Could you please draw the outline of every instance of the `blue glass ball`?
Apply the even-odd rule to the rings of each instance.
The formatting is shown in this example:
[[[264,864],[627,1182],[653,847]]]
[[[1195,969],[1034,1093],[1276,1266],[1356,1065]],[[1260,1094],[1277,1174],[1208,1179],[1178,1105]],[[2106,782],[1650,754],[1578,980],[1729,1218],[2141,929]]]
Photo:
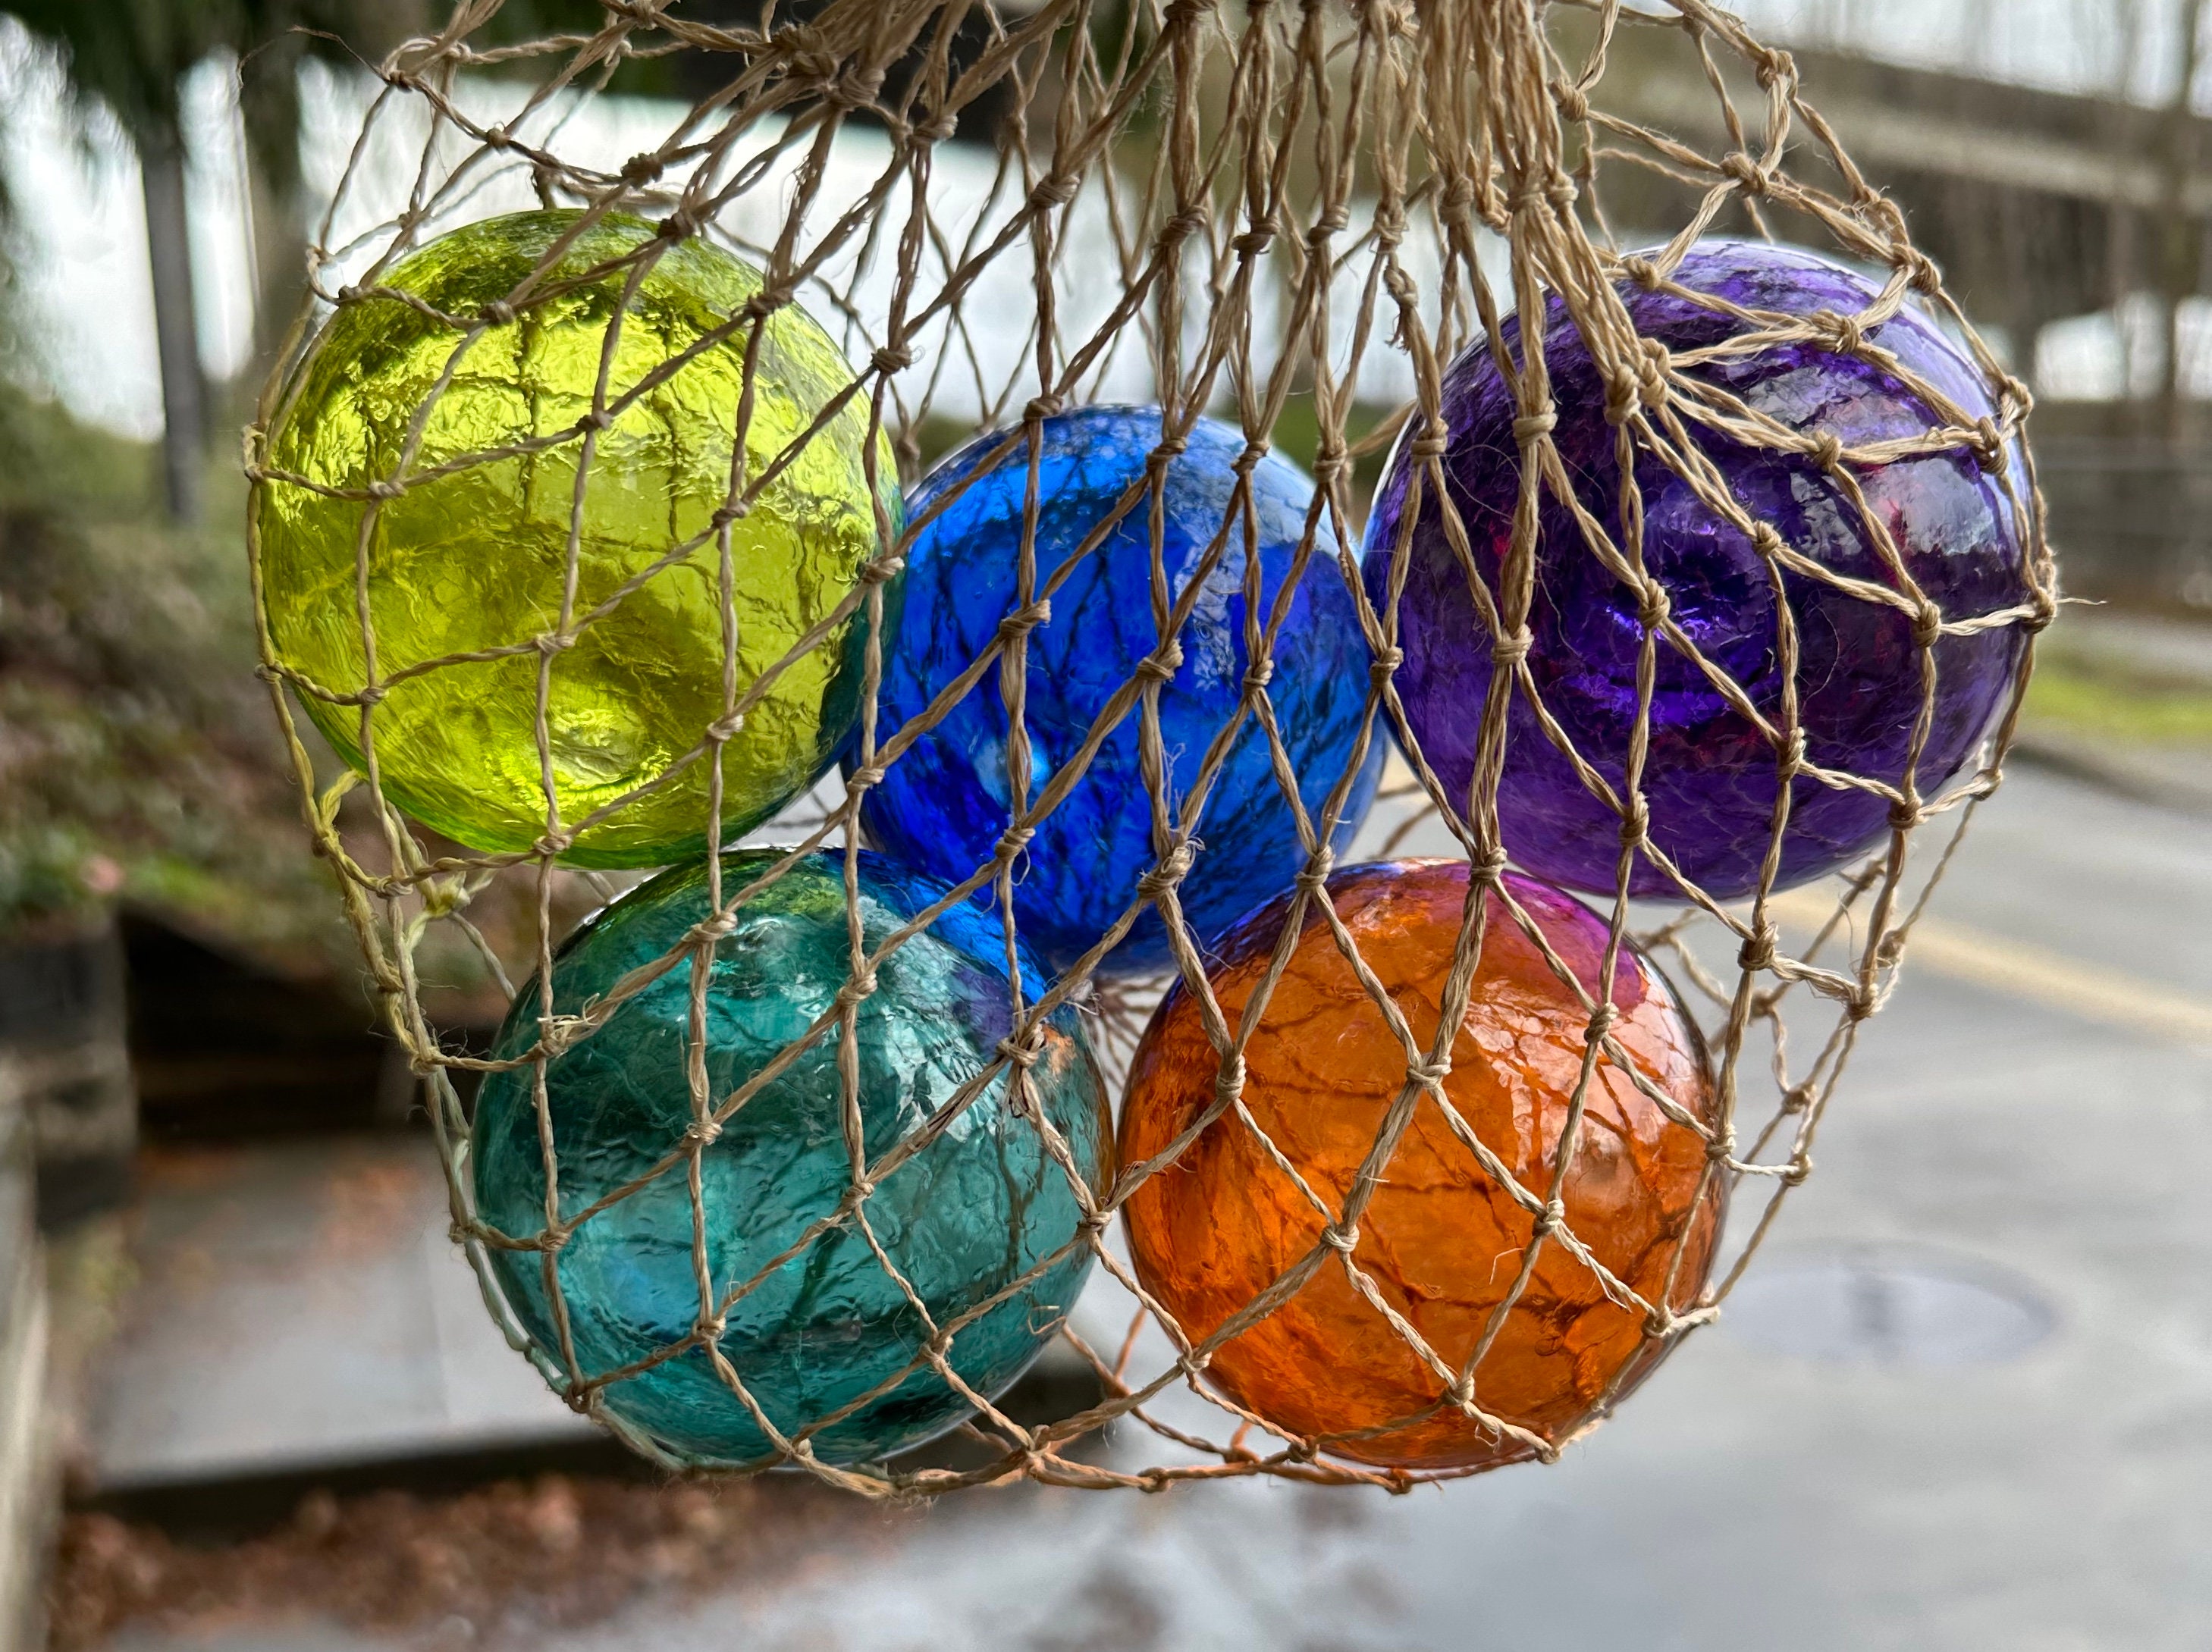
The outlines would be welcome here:
[[[1002,1072],[914,1155],[880,1179],[864,1206],[875,1235],[940,1327],[1007,1291],[1012,1293],[956,1333],[948,1357],[964,1381],[986,1395],[1004,1391],[1058,1329],[1089,1270],[1090,1252],[1078,1248],[1015,1290],[1017,1280],[1079,1236],[1080,1210],[1034,1121],[1016,1113]],[[915,1362],[929,1333],[851,1221],[826,1231],[730,1306],[718,1347],[766,1413],[787,1436],[857,1400]],[[997,922],[960,902],[876,966],[877,988],[858,1008],[859,1104],[870,1164],[946,1111],[1012,1030],[1005,943]],[[850,1187],[834,1021],[829,1031],[727,1118],[702,1157],[702,1206],[713,1291],[724,1302],[841,1204]],[[546,1070],[563,1220],[676,1155],[694,1118],[686,1072],[690,964],[665,972]],[[830,1008],[849,975],[842,857],[812,855],[744,904],[715,951],[707,1001],[707,1073],[717,1103],[756,1076]],[[560,1284],[580,1367],[588,1377],[647,1357],[690,1334],[702,1309],[693,1260],[693,1209],[682,1157],[665,1174],[581,1223],[557,1254]],[[704,863],[664,872],[599,913],[562,946],[552,970],[555,1011],[569,1015],[676,944],[710,912]],[[606,1408],[687,1456],[720,1463],[760,1460],[774,1446],[701,1348],[607,1387]],[[518,1239],[544,1230],[544,1181],[531,1067],[488,1075],[476,1103],[471,1174],[482,1219]],[[1095,1193],[1111,1175],[1110,1121],[1102,1080],[1074,1011],[1063,1010],[1048,1022],[1030,1077],[1033,1096]],[[927,1365],[811,1436],[816,1455],[831,1463],[871,1461],[929,1439],[970,1415],[969,1404]],[[858,878],[865,944],[872,951],[945,892],[938,882],[864,853]],[[560,1348],[539,1251],[494,1250],[494,1269],[510,1303],[542,1346]],[[539,997],[535,985],[517,998],[495,1048],[501,1060],[523,1055],[538,1038]],[[726,855],[723,886],[733,894],[775,863],[776,851]],[[1044,982],[1023,957],[1024,1002],[1041,997]]]
[[[1253,469],[1251,495],[1261,597],[1248,606],[1246,518],[1230,509],[1243,436],[1217,421],[1200,420],[1164,473],[1162,556],[1171,601],[1183,593],[1226,524],[1228,540],[1179,636],[1182,663],[1158,695],[1170,801],[1178,809],[1244,691],[1248,615],[1265,627],[1290,578],[1314,494],[1310,481],[1289,462],[1269,454]],[[1030,458],[1023,440],[985,468],[1006,432],[980,436],[941,463],[908,496],[909,521],[950,503],[919,531],[908,552],[905,619],[884,665],[878,730],[886,740],[979,657],[1013,609]],[[1050,596],[1050,621],[1029,635],[1025,719],[1031,745],[1031,802],[1082,747],[1096,717],[1158,644],[1152,595],[1152,508],[1142,497]],[[1138,879],[1158,862],[1152,807],[1140,765],[1139,711],[1133,706],[1016,863],[1014,902],[1020,931],[1048,963],[1062,969],[1091,948],[1136,899]],[[992,858],[1012,817],[1006,762],[1009,721],[995,663],[946,717],[898,759],[863,801],[863,820],[874,843],[938,876],[960,882]],[[1325,513],[1273,643],[1268,695],[1307,810],[1316,814],[1352,762],[1369,691],[1370,656]],[[1189,925],[1204,939],[1288,887],[1305,859],[1260,725],[1248,716],[1209,794],[1196,831],[1202,845],[1178,895]],[[1039,592],[1139,481],[1163,431],[1158,408],[1093,406],[1050,417],[1042,427],[1035,565]],[[1172,957],[1159,912],[1149,907],[1102,969],[1138,974],[1166,966]],[[1341,850],[1369,811],[1385,750],[1379,721],[1333,841]]]

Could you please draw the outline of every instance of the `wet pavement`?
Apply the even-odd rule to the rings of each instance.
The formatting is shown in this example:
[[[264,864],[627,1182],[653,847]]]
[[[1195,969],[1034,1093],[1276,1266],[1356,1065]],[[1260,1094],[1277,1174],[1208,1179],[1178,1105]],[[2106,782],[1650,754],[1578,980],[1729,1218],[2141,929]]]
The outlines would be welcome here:
[[[611,1618],[557,1628],[444,1621],[396,1639],[273,1619],[178,1636],[128,1630],[115,1645],[222,1652],[517,1643],[557,1652],[705,1644],[775,1649],[1360,1649],[1426,1645],[1761,1649],[2197,1649],[2212,1631],[2212,1051],[2109,1010],[2133,981],[2212,1005],[2212,823],[2129,802],[2023,766],[1977,826],[1936,909],[1966,961],[2024,942],[2067,965],[2023,994],[1981,985],[2004,972],[1919,966],[1870,1028],[1820,1137],[1816,1163],[1729,1316],[1688,1343],[1612,1423],[1552,1468],[1522,1467],[1402,1497],[1245,1482],[1135,1496],[1015,1490],[974,1494],[935,1509],[870,1516],[869,1538],[720,1591],[647,1588]],[[465,1272],[437,1236],[434,1203],[410,1226],[392,1178],[361,1219],[386,1239],[391,1301],[374,1312],[326,1315],[281,1360],[215,1309],[195,1328],[136,1327],[115,1370],[152,1374],[139,1399],[102,1413],[110,1471],[180,1474],[222,1430],[242,1449],[258,1415],[246,1385],[295,1390],[304,1415],[318,1365],[343,1368],[354,1445],[396,1440],[395,1410],[426,1430],[567,1424],[476,1314]],[[312,1293],[293,1292],[278,1318],[295,1328],[313,1320]],[[322,1230],[304,1216],[281,1240],[295,1260]],[[165,1364],[175,1383],[166,1412],[144,1411]],[[376,1362],[411,1336],[416,1367]],[[393,1331],[409,1297],[421,1332]],[[2067,981],[2103,984],[2069,1005]]]

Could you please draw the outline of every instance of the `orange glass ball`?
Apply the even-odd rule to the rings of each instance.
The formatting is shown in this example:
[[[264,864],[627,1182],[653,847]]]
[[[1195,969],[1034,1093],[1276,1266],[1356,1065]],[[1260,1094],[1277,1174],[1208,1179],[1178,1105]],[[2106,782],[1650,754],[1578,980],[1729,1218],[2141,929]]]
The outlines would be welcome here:
[[[1445,1398],[1446,1384],[1355,1286],[1334,1252],[1293,1297],[1213,1352],[1207,1379],[1247,1409],[1343,1458],[1404,1468],[1489,1467],[1533,1455],[1527,1442],[1489,1429]],[[1407,1076],[1406,1054],[1312,907],[1247,1052],[1243,1098],[1254,1121],[1333,1212],[1339,1210]],[[1359,1222],[1352,1260],[1455,1371],[1463,1368],[1518,1274],[1534,1220],[1481,1166],[1433,1096],[1422,1096]],[[1130,1195],[1124,1217],[1138,1276],[1194,1341],[1209,1337],[1322,1242],[1324,1221],[1247,1124],[1231,1113],[1217,1119]],[[1562,1197],[1567,1229],[1645,1301],[1688,1308],[1705,1283],[1723,1213],[1723,1177],[1707,1177],[1706,1144],[1600,1056]],[[1537,1200],[1547,1193],[1583,1054],[1589,1014],[1492,891],[1474,993],[1443,1089],[1466,1127]],[[1555,1442],[1645,1375],[1669,1345],[1649,1336],[1644,1315],[1607,1297],[1595,1272],[1553,1238],[1474,1375],[1477,1406]],[[1469,888],[1464,861],[1406,860],[1346,868],[1328,884],[1335,909],[1425,1051],[1433,1042]],[[1125,1166],[1163,1152],[1214,1102],[1220,1063],[1191,996],[1180,983],[1159,1005],[1133,1059],[1119,1136]],[[1656,969],[1624,945],[1613,977],[1613,1038],[1639,1074],[1701,1122],[1716,1115],[1703,1041]],[[1607,931],[1598,916],[1552,886],[1509,873],[1504,885],[1578,981],[1595,993]],[[1271,961],[1288,901],[1260,909],[1218,943],[1211,983],[1232,1030]]]

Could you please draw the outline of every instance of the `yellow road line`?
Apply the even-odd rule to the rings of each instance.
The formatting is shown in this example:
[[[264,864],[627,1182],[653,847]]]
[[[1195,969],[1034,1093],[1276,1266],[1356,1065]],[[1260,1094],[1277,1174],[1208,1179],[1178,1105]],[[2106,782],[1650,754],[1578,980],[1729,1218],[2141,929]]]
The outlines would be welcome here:
[[[2188,1045],[2212,1045],[2212,1001],[2116,969],[2088,964],[2028,943],[1931,918],[1923,918],[1914,927],[1905,951],[1905,963],[2106,1024]],[[1782,892],[1770,898],[1770,910],[1794,924],[1818,926],[1833,913],[1833,903],[1812,891]]]

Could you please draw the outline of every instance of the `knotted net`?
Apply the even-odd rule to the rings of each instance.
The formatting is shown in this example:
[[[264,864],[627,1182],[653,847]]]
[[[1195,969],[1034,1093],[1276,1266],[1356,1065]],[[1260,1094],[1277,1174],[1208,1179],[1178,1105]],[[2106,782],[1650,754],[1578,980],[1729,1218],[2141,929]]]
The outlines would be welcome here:
[[[862,844],[861,803],[962,695],[996,690],[1011,710],[1006,763],[1016,803],[996,852],[918,918],[992,898],[1009,931],[1025,847],[1125,720],[1138,726],[1156,858],[1127,892],[1121,921],[1036,997],[1010,987],[1009,1034],[957,1103],[1030,1086],[1040,1029],[1065,1005],[1084,1014],[1113,1078],[1164,982],[1102,971],[1111,948],[1147,909],[1164,919],[1176,976],[1220,1059],[1212,1107],[1165,1151],[1094,1183],[1034,1108],[1013,1108],[1042,1138],[1083,1214],[1072,1246],[1095,1258],[1082,1323],[1060,1330],[1100,1397],[1075,1414],[1024,1424],[950,1361],[988,1303],[940,1322],[885,1255],[921,1331],[902,1377],[931,1372],[962,1394],[981,1461],[965,1466],[837,1465],[811,1442],[831,1418],[777,1427],[726,1359],[717,1370],[794,1466],[876,1495],[924,1495],[1016,1476],[1084,1487],[1263,1473],[1401,1488],[1488,1463],[1375,1467],[1282,1426],[1207,1380],[1224,1345],[1333,1269],[1432,1382],[1424,1414],[1456,1412],[1500,1443],[1491,1461],[1554,1456],[1602,1418],[1635,1372],[1716,1313],[1810,1165],[1816,1133],[1862,1026],[1895,981],[1906,939],[1975,807],[1993,791],[2032,650],[2020,648],[1995,732],[1957,778],[1920,772],[1944,639],[2048,623],[2057,602],[2022,422],[2029,406],[1802,92],[1790,59],[1702,0],[843,0],[712,22],[662,0],[605,0],[591,27],[519,42],[497,32],[499,0],[464,0],[438,33],[380,64],[356,143],[310,257],[312,297],[248,435],[256,581],[269,489],[319,489],[360,511],[360,582],[380,513],[429,480],[514,458],[514,443],[428,468],[416,461],[423,408],[392,409],[398,461],[356,487],[332,487],[269,458],[315,339],[360,305],[410,303],[467,349],[559,285],[533,278],[479,313],[445,314],[384,282],[409,252],[497,203],[634,214],[659,227],[601,272],[636,286],[655,262],[694,237],[739,252],[764,273],[720,336],[756,334],[781,306],[804,304],[841,346],[851,381],[779,464],[848,407],[866,417],[869,487],[881,494],[875,436],[888,437],[903,483],[945,445],[944,432],[1003,428],[1010,452],[1066,407],[1103,398],[1157,402],[1163,438],[1117,510],[1141,519],[1202,414],[1236,426],[1244,440],[1213,556],[1240,531],[1261,456],[1285,443],[1316,488],[1297,566],[1310,578],[1342,578],[1375,661],[1352,766],[1309,785],[1284,784],[1304,869],[1281,890],[1292,931],[1316,913],[1348,960],[1358,941],[1322,897],[1353,775],[1376,742],[1401,752],[1364,841],[1377,855],[1425,833],[1470,869],[1469,898],[1436,1026],[1465,1017],[1495,892],[1506,889],[1498,796],[1515,701],[1540,708],[1530,658],[1540,504],[1571,495],[1542,347],[1498,356],[1516,404],[1518,507],[1494,575],[1466,563],[1491,673],[1467,709],[1477,726],[1474,781],[1449,787],[1425,756],[1398,691],[1400,590],[1364,586],[1357,557],[1365,496],[1385,449],[1464,538],[1445,479],[1444,365],[1471,343],[1498,340],[1506,319],[1563,305],[1604,386],[1621,455],[1617,535],[1585,513],[1581,553],[1628,592],[1641,630],[1632,757],[1623,785],[1547,732],[1622,825],[1598,981],[1636,944],[1674,969],[1711,1051],[1713,1108],[1675,1115],[1701,1142],[1700,1208],[1735,1191],[1733,1230],[1705,1289],[1651,1294],[1605,1272],[1562,1205],[1593,1074],[1617,1050],[1613,1015],[1555,953],[1549,964],[1589,1013],[1567,1123],[1543,1178],[1518,1178],[1451,1105],[1451,1036],[1423,1035],[1371,973],[1362,977],[1405,1056],[1403,1084],[1340,1199],[1305,1192],[1317,1237],[1298,1261],[1224,1324],[1194,1332],[1146,1292],[1114,1218],[1202,1128],[1266,1132],[1243,1102],[1244,1061],[1283,962],[1225,1011],[1178,892],[1204,852],[1206,788],[1240,734],[1269,742],[1279,780],[1291,771],[1273,716],[1272,630],[1255,625],[1234,714],[1192,779],[1164,749],[1161,689],[1188,611],[1164,600],[1157,644],[1103,702],[1092,739],[1048,776],[1034,765],[1021,711],[1032,639],[1067,574],[1023,544],[1016,601],[951,690],[901,726],[878,718],[887,592],[918,529],[878,510],[884,541],[850,592],[778,661],[749,677],[731,665],[720,711],[668,772],[581,820],[562,819],[545,687],[562,656],[620,605],[571,603],[492,653],[536,657],[543,835],[527,848],[475,853],[432,837],[387,798],[374,756],[380,708],[409,682],[463,671],[484,652],[380,670],[365,595],[358,622],[363,680],[318,681],[263,636],[264,676],[387,1023],[423,1077],[456,1234],[513,1345],[637,1450],[672,1467],[699,1456],[628,1422],[605,1405],[610,1383],[686,1353],[710,1351],[757,1278],[711,1289],[702,1265],[696,1323],[626,1371],[588,1369],[563,1329],[533,1334],[501,1290],[493,1259],[540,1256],[556,1302],[578,1226],[637,1194],[635,1182],[537,1232],[501,1231],[479,1217],[469,1173],[465,1089],[489,1072],[545,1070],[671,971],[687,972],[695,1008],[747,903],[816,851]],[[503,1058],[443,1037],[426,1008],[425,957],[469,955],[507,992],[550,977],[568,926],[616,885],[560,859],[580,832],[649,802],[672,774],[719,765],[750,713],[856,614],[868,622],[858,725],[842,788],[832,783],[787,810],[767,833],[786,852],[742,879],[724,879],[720,809],[703,811],[712,912],[661,958],[587,1003],[546,1004],[528,1051]],[[1758,546],[1780,592],[1785,570],[1911,620],[1923,695],[1901,775],[1820,769],[1808,758],[1795,692],[1759,706],[1670,618],[1667,571],[1646,566],[1637,454],[1700,485],[1698,496]],[[1787,236],[1871,270],[1877,296],[1856,314],[1739,312],[1729,350],[1802,343],[1875,362],[1937,411],[1902,441],[1805,430],[1714,391],[1688,360],[1639,335],[1624,294],[1659,289],[1700,236]],[[1638,854],[1670,868],[1650,838],[1638,780],[1656,660],[1689,659],[1771,750],[1779,801],[1771,843],[1747,898],[1719,898],[1674,870],[1672,917],[1631,897]],[[1359,1225],[1421,1108],[1440,1108],[1469,1144],[1526,1235],[1495,1269],[1510,1280],[1470,1349],[1437,1347],[1376,1289]],[[1990,611],[1947,612],[1916,585],[1859,482],[1911,453],[1971,452],[1999,487],[2027,551],[2020,599]],[[1533,1428],[1486,1408],[1484,1362],[1547,1250],[1601,1273],[1607,1300],[1638,1317],[1641,1352],[1562,1425]],[[1857,504],[1890,578],[1850,581],[1754,519],[1703,456],[1714,437],[1805,457]],[[1838,881],[1780,891],[1781,844],[1794,782],[1880,797],[1887,841]],[[688,104],[623,104],[663,123],[629,160],[577,159],[579,115],[638,64],[681,64]],[[1998,413],[1977,421],[1868,337],[1907,307],[1934,318],[1969,351]],[[704,1234],[702,1164],[757,1086],[718,1094],[702,1060],[674,1077],[693,1102],[651,1177],[687,1178],[695,1234]],[[860,1227],[914,1141],[871,1157],[842,1063],[848,1193],[791,1253]],[[849,1046],[878,969],[915,926],[871,951],[850,912],[847,983],[793,1050]],[[632,584],[720,543],[778,465],[735,468],[723,509]],[[356,719],[367,756],[331,780],[295,709],[313,701]],[[589,445],[638,392],[601,374],[590,410],[538,447]],[[1790,677],[1798,641],[1786,600],[1772,643]],[[1632,116],[1673,87],[1671,132]],[[1541,931],[1516,899],[1499,908],[1540,949]],[[1909,856],[1915,833],[1940,820],[1941,853]],[[742,623],[726,573],[718,590],[729,637]],[[586,495],[580,482],[568,550],[573,588]]]

